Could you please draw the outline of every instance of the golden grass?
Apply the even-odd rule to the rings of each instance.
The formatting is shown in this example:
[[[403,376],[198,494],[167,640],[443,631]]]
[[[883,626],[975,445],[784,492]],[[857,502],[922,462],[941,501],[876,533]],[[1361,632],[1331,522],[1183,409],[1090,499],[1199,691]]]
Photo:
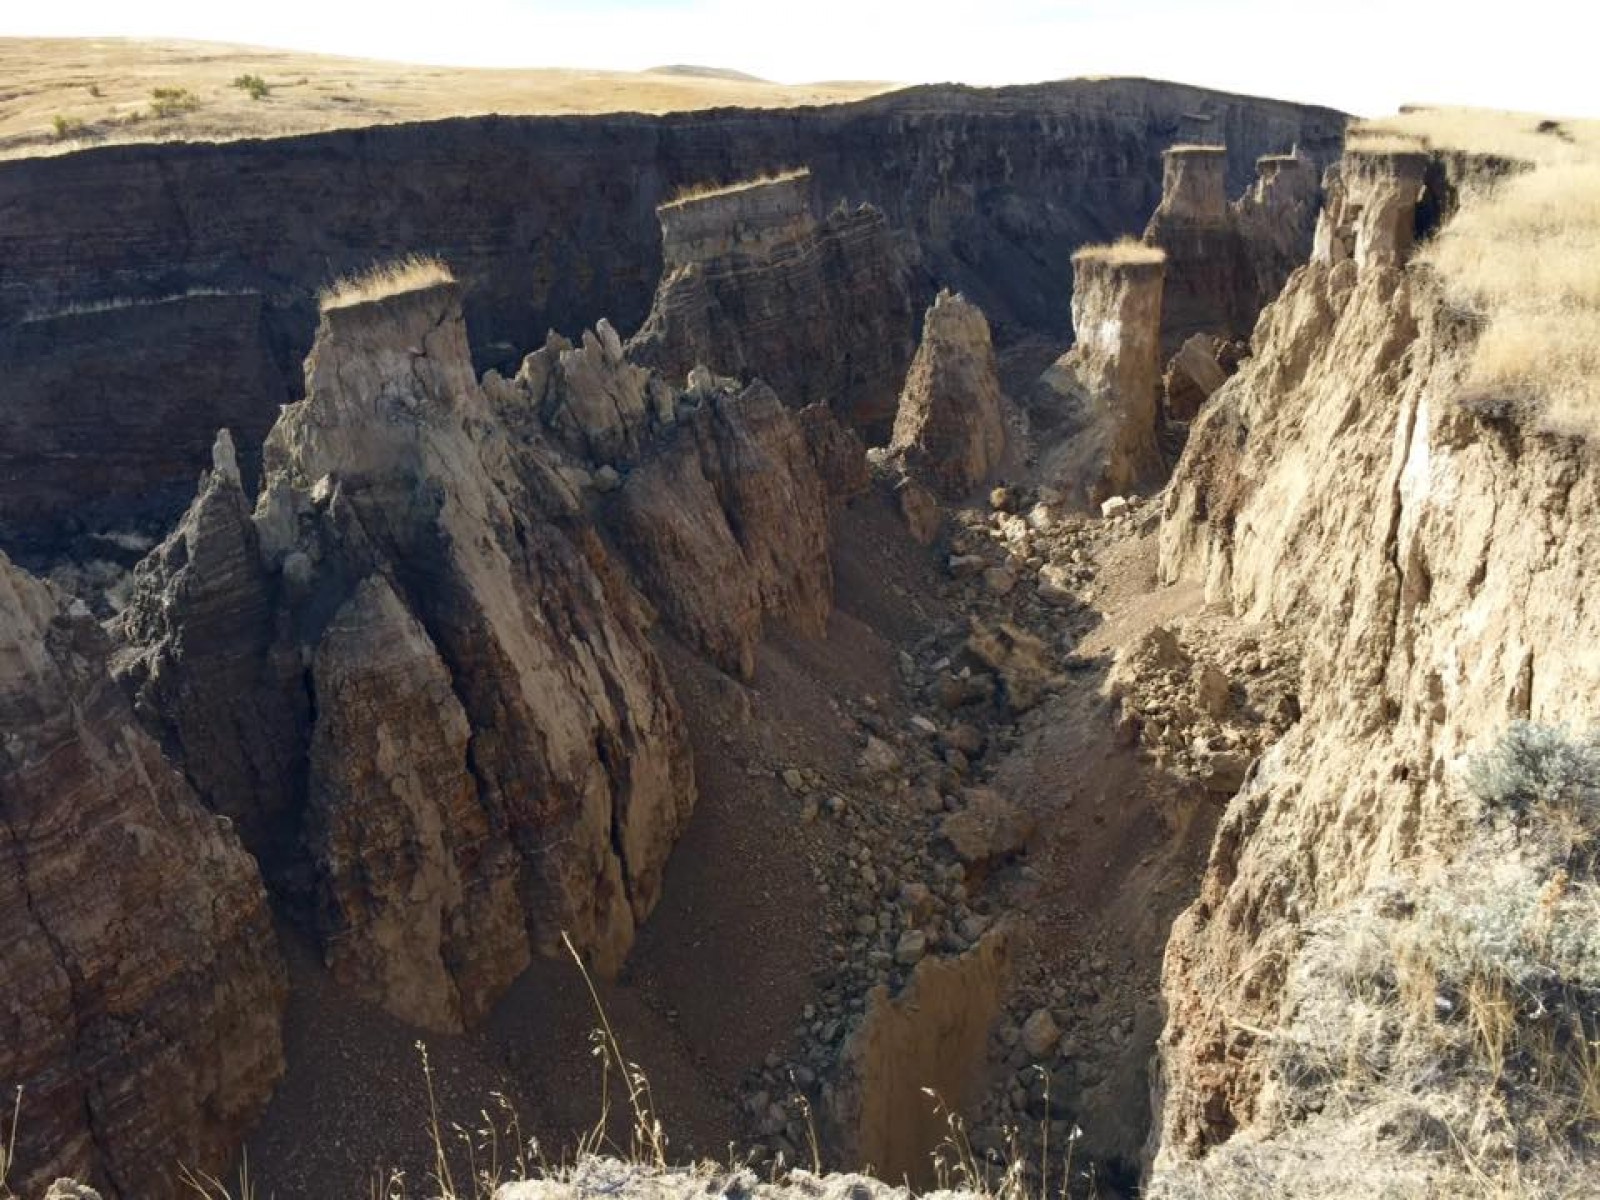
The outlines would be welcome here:
[[[1117,266],[1132,265],[1152,265],[1165,262],[1166,254],[1163,249],[1146,244],[1130,237],[1125,237],[1115,242],[1083,246],[1073,254],[1073,262],[1094,262]]]
[[[810,172],[808,167],[792,167],[746,179],[724,184],[710,181],[689,185],[677,190],[668,201],[658,207],[671,208],[713,196],[735,193],[774,183],[809,177]]]
[[[0,38],[0,157],[57,154],[91,144],[277,136],[370,125],[494,113],[513,115],[625,112],[661,113],[731,106],[764,108],[848,102],[887,91],[899,85],[868,81],[836,81],[795,85],[667,70],[635,72],[564,69],[472,69],[423,66],[247,47],[169,40]],[[194,97],[194,108],[163,104],[161,116],[152,107],[154,89],[182,89]],[[234,82],[245,76],[259,79],[266,90],[257,97]]]
[[[1600,435],[1600,121],[1549,121],[1533,115],[1485,110],[1423,108],[1357,127],[1351,145],[1363,149],[1394,140],[1411,150],[1420,148],[1506,157],[1530,168],[1486,183],[1463,197],[1459,212],[1422,251],[1422,260],[1436,269],[1450,299],[1486,317],[1486,327],[1475,348],[1467,383],[1475,393],[1537,401],[1543,426],[1553,432],[1588,437]]]
[[[320,310],[324,312],[370,302],[406,292],[453,282],[455,277],[448,265],[438,258],[422,255],[411,255],[404,258],[376,265],[364,271],[340,278],[322,289],[318,295]]]

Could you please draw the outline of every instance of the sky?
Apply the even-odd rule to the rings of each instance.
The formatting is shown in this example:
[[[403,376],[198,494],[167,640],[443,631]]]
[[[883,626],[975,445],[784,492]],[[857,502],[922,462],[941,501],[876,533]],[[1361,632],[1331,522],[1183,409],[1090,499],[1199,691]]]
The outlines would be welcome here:
[[[1572,0],[1324,0],[1215,0],[1200,4],[1169,0],[907,0],[571,0],[563,4],[529,0],[0,0],[0,35],[179,37],[446,65],[636,69],[683,63],[734,68],[783,82],[853,79],[986,84],[1023,83],[1085,75],[1142,75],[1337,107],[1376,116],[1409,102],[1467,104],[1568,116],[1600,116],[1600,74],[1593,66],[1600,5]]]

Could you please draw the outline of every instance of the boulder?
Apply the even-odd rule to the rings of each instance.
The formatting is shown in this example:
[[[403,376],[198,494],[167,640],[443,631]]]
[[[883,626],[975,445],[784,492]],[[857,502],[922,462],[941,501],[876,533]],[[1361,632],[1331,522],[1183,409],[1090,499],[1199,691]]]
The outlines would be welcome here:
[[[1193,420],[1206,400],[1227,380],[1228,373],[1219,361],[1220,345],[1219,340],[1207,334],[1194,334],[1186,340],[1169,361],[1163,379],[1165,414],[1169,420],[1188,422]]]
[[[1035,823],[1032,815],[988,788],[971,788],[964,794],[964,807],[945,817],[940,826],[940,834],[961,861],[969,866],[986,867],[1013,856],[1022,850],[1034,831]]]

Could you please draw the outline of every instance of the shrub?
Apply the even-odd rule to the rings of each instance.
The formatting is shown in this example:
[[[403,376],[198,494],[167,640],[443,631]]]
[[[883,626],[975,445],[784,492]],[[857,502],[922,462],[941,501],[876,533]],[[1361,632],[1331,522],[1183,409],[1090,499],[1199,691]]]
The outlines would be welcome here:
[[[167,118],[197,109],[200,105],[200,98],[187,88],[173,87],[159,87],[152,90],[150,108],[153,115],[159,118]]]
[[[253,100],[261,100],[270,93],[271,87],[261,76],[250,74],[241,74],[233,80],[232,86],[248,93]]]
[[[85,129],[85,124],[81,119],[60,114],[56,114],[52,120],[52,124],[55,136],[59,140],[64,140],[81,135]]]
[[[1520,721],[1511,723],[1493,747],[1470,762],[1466,778],[1469,788],[1482,804],[1486,818],[1506,814],[1517,828],[1529,830],[1536,844],[1544,846],[1568,866],[1589,870],[1594,866],[1592,853],[1600,828],[1600,730],[1578,735],[1556,727]]]

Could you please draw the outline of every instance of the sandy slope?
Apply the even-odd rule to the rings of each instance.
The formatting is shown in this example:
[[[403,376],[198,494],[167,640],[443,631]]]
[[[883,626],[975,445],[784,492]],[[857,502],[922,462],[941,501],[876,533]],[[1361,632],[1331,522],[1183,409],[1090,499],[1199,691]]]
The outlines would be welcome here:
[[[87,142],[261,136],[472,114],[562,114],[628,111],[656,113],[726,106],[773,107],[849,101],[890,89],[887,83],[851,82],[781,85],[725,72],[672,68],[637,73],[542,68],[498,70],[429,67],[199,42],[114,39],[0,39],[0,155],[47,153]],[[158,88],[185,88],[200,101],[195,110],[159,118],[151,112],[152,90]],[[262,77],[272,90],[257,101],[231,83],[244,73]],[[57,136],[57,117],[67,124],[66,136]]]

